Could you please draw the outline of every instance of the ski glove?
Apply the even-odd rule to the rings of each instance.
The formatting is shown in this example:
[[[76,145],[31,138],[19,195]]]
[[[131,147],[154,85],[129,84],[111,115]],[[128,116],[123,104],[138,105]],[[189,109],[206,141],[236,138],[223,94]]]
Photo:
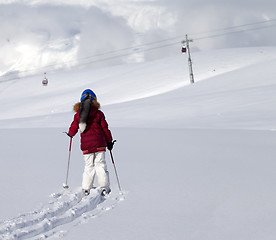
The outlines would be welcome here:
[[[113,148],[114,142],[108,142],[107,145],[107,149],[111,151]]]

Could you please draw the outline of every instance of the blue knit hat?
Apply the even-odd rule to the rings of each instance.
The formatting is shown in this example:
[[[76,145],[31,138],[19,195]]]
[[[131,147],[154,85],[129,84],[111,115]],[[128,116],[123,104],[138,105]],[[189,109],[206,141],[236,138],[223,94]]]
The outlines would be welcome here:
[[[85,89],[87,90],[84,90],[81,96],[81,101],[83,101],[88,94],[91,98],[91,100],[96,100],[97,102],[97,98],[95,93],[90,89]]]

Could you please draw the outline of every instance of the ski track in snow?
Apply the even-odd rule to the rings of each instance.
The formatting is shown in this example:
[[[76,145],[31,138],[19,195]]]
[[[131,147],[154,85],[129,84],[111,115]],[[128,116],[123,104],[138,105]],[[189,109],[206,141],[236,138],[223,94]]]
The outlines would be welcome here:
[[[106,211],[113,209],[117,204],[119,202],[125,199],[125,193],[122,192],[116,196],[102,197],[99,189],[93,189],[89,196],[84,196],[82,190],[77,190],[76,192],[72,192],[69,190],[65,190],[61,192],[51,194],[51,201],[43,206],[38,210],[23,214],[13,219],[0,222],[0,240],[27,239],[37,240],[40,239],[45,239],[51,237],[62,237],[66,235],[66,231],[62,230],[62,226],[70,223],[74,226],[85,223],[91,218],[99,216]]]

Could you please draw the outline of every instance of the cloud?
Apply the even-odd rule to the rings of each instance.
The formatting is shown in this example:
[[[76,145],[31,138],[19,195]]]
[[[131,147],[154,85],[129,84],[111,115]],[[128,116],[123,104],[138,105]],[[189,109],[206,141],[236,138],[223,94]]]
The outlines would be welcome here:
[[[0,12],[1,29],[0,46],[1,53],[5,55],[0,61],[0,70],[3,75],[8,71],[29,71],[26,73],[33,73],[29,70],[33,69],[44,72],[43,67],[50,65],[49,69],[53,69],[67,66],[69,67],[77,63],[79,59],[89,56],[96,55],[103,52],[112,51],[129,46],[132,44],[135,33],[127,24],[125,20],[121,17],[113,16],[108,12],[104,12],[96,7],[86,8],[77,6],[45,5],[39,5],[33,6],[17,3],[1,5]],[[95,65],[97,62],[97,58],[95,58]]]
[[[121,17],[114,16],[107,12],[102,12],[99,8],[93,7],[86,10],[82,16],[82,22],[80,28],[80,35],[78,57],[80,58],[88,56],[91,56],[90,60],[95,64],[105,59],[111,58],[115,55],[112,53],[117,51],[115,50],[123,49],[132,46],[134,42],[135,37],[135,33],[131,27],[127,25],[126,21]],[[118,58],[114,58],[114,61],[109,61],[109,64],[113,62],[118,62]],[[124,54],[124,52],[120,53],[118,54]]]
[[[149,60],[167,56],[179,54],[182,41],[187,33],[194,41],[191,45],[192,49],[207,50],[217,48],[259,46],[266,46],[275,45],[274,40],[276,36],[276,14],[274,10],[276,6],[276,2],[268,0],[260,1],[255,0],[233,1],[223,2],[219,0],[197,0],[193,1],[179,0],[154,0],[150,1],[136,0],[119,0],[115,1],[105,0],[93,0],[89,1],[83,0],[59,0],[50,2],[45,0],[0,0],[0,18],[1,24],[0,47],[2,57],[0,61],[0,75],[10,71],[25,71],[31,69],[44,71],[45,66],[49,65],[52,69],[61,67],[90,64],[91,67],[119,63],[123,61],[138,61]],[[273,20],[265,23],[249,26],[237,27],[250,23],[261,22],[267,20]],[[117,59],[118,55],[123,57]],[[247,30],[254,27],[254,30]]]
[[[267,20],[276,19],[276,14],[274,10],[276,7],[276,2],[269,0],[259,1],[255,0],[231,1],[209,0],[210,1],[200,0],[191,1],[171,0],[161,0],[157,3],[166,7],[167,11],[174,13],[177,18],[176,24],[173,27],[172,34],[181,33],[187,33],[193,38],[197,39],[204,38],[193,43],[201,49],[206,50],[216,48],[241,47],[275,45],[273,40],[276,36],[276,22],[270,22],[237,28],[234,28],[223,31],[213,31],[216,29],[222,29],[232,27],[236,27],[247,24],[259,22]],[[219,35],[221,36],[211,37],[214,35]],[[228,33],[233,32],[232,35]]]
[[[2,5],[0,9],[1,33],[0,44],[1,52],[5,52],[5,56],[0,66],[2,71],[9,65],[13,68],[30,69],[35,68],[46,62],[49,64],[54,63],[57,55],[64,56],[70,55],[70,52],[75,46],[68,46],[68,41],[79,33],[80,19],[76,15],[71,14],[80,12],[80,9],[73,9],[66,7],[58,8],[60,7],[45,6],[41,8],[30,7],[23,4],[12,4],[10,5]],[[44,59],[48,57],[48,61]]]

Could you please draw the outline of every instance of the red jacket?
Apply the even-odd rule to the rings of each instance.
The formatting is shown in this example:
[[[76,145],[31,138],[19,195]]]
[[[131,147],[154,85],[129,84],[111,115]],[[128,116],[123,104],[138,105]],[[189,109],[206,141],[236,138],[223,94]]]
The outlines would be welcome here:
[[[81,149],[83,152],[83,154],[93,153],[101,151],[105,151],[108,142],[112,142],[112,136],[110,131],[108,128],[108,123],[106,122],[104,114],[99,110],[95,107],[91,107],[85,131],[81,134]],[[79,109],[74,116],[74,119],[69,129],[69,135],[73,137],[78,131],[79,127]]]

